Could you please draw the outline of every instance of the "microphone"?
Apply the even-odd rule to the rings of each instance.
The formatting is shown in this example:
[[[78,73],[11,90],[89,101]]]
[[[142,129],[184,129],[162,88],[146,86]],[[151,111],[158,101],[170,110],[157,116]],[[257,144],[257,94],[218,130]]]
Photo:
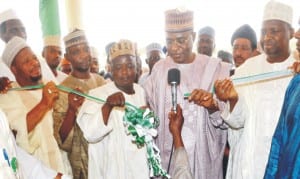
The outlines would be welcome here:
[[[171,86],[172,102],[172,111],[175,111],[176,113],[177,99],[177,85],[181,84],[180,83],[180,72],[177,68],[173,68],[168,71],[168,82]]]

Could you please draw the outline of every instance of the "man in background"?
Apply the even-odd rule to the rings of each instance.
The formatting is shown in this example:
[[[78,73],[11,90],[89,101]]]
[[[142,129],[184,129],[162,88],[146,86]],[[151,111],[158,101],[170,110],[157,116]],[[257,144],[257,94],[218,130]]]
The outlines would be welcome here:
[[[213,52],[215,48],[215,31],[212,27],[208,26],[202,28],[198,31],[198,35],[197,50],[198,54],[203,54],[208,56],[211,57]]]
[[[245,24],[238,28],[233,34],[231,38],[232,51],[233,57],[235,64],[236,68],[237,68],[241,65],[248,59],[253,56],[257,49],[257,40],[255,32],[248,24]]]

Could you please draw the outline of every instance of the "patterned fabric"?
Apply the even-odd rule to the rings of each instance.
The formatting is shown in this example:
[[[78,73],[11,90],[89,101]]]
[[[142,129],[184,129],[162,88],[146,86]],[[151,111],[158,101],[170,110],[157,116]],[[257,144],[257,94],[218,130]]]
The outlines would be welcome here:
[[[229,76],[229,64],[221,63],[219,59],[210,58],[204,55],[197,55],[192,63],[188,64],[177,64],[169,57],[164,60],[160,61],[155,65],[151,74],[148,78],[144,85],[149,104],[158,116],[160,120],[160,125],[158,129],[158,134],[157,143],[161,153],[163,167],[167,168],[172,145],[172,137],[169,131],[169,124],[168,113],[171,109],[171,88],[167,81],[168,70],[172,68],[178,68],[181,73],[181,82],[177,89],[177,101],[182,107],[185,120],[182,131],[182,135],[185,147],[188,154],[190,164],[193,176],[194,179],[209,178],[219,179],[223,178],[222,169],[222,162],[224,149],[226,141],[226,135],[227,131],[223,129],[223,121],[220,115],[221,111],[223,111],[225,104],[219,102],[220,111],[213,113],[209,113],[207,109],[204,108],[184,100],[184,93],[192,92],[192,90],[201,88],[205,90],[210,91],[212,87],[213,83],[216,79],[223,79]],[[171,162],[171,175],[172,173],[173,165]]]
[[[299,87],[300,79],[300,75],[296,75],[291,82],[286,92],[284,102],[279,120],[277,127],[273,136],[269,159],[266,170],[264,178],[267,179],[273,179],[277,178],[284,179],[293,179],[300,178],[300,121],[300,101],[299,103],[300,95],[300,85]]]
[[[88,178],[88,144],[84,137],[82,132],[76,123],[64,142],[62,142],[59,133],[61,126],[66,115],[67,110],[68,106],[68,94],[60,91],[59,98],[55,104],[53,113],[54,125],[54,135],[61,149],[65,150],[68,154],[68,158],[69,158],[73,173],[74,179]],[[84,93],[88,93],[89,90],[95,88],[104,84],[105,82],[103,78],[95,74],[91,74],[91,78],[84,80],[79,79],[74,77],[70,75],[60,84],[70,88],[80,88]]]

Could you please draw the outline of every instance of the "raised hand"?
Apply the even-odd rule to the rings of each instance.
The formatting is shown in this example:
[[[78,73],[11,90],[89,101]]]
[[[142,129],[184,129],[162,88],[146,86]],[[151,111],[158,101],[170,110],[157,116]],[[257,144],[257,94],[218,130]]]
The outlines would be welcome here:
[[[68,96],[68,101],[69,107],[76,111],[77,111],[79,107],[83,104],[85,98],[74,93],[69,93]],[[75,89],[75,90],[82,93],[82,91],[78,88]]]
[[[223,80],[216,80],[214,85],[215,91],[217,98],[223,101],[227,101],[227,100],[231,101],[232,100],[236,100],[238,99],[238,95],[231,80],[229,79],[225,79]]]
[[[184,121],[183,115],[182,114],[182,110],[180,106],[178,104],[176,107],[176,114],[175,112],[171,110],[168,115],[169,121],[169,129],[173,137],[173,141],[174,141],[175,148],[182,147],[183,145],[183,143],[181,135],[182,128]]]
[[[295,73],[298,74],[300,73],[300,62],[299,61],[296,61],[292,64],[293,65],[287,68],[290,69]]]
[[[6,77],[0,77],[0,93],[4,94],[5,93],[9,90],[10,87],[11,89],[11,81]]]
[[[115,93],[109,96],[108,97],[105,104],[106,104],[111,107],[124,107],[125,103],[125,98],[123,94],[124,93],[118,92],[116,93]]]
[[[51,81],[52,82],[49,82],[44,86],[43,91],[42,99],[42,103],[46,105],[49,109],[53,107],[54,102],[58,99],[58,89],[56,87],[55,83]]]
[[[191,94],[188,98],[189,102],[193,102],[198,105],[201,106],[202,106],[210,110],[218,110],[218,107],[216,102],[213,98],[213,94],[201,89],[194,89]]]

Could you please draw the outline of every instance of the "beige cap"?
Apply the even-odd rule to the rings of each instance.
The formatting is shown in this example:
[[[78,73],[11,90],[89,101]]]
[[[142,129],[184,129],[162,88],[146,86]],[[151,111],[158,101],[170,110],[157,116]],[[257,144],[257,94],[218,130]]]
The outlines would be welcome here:
[[[182,9],[176,8],[178,9],[172,9],[165,12],[165,31],[168,32],[184,32],[189,30],[193,30],[193,12],[189,10]]]
[[[110,60],[112,60],[119,56],[124,55],[129,55],[136,56],[135,47],[134,43],[128,40],[121,40],[117,43],[113,44],[113,45],[110,49]]]
[[[274,0],[272,0],[268,2],[265,7],[263,17],[263,21],[270,20],[280,20],[289,24],[292,25],[293,17],[293,11],[292,7],[286,4],[281,3]]]

